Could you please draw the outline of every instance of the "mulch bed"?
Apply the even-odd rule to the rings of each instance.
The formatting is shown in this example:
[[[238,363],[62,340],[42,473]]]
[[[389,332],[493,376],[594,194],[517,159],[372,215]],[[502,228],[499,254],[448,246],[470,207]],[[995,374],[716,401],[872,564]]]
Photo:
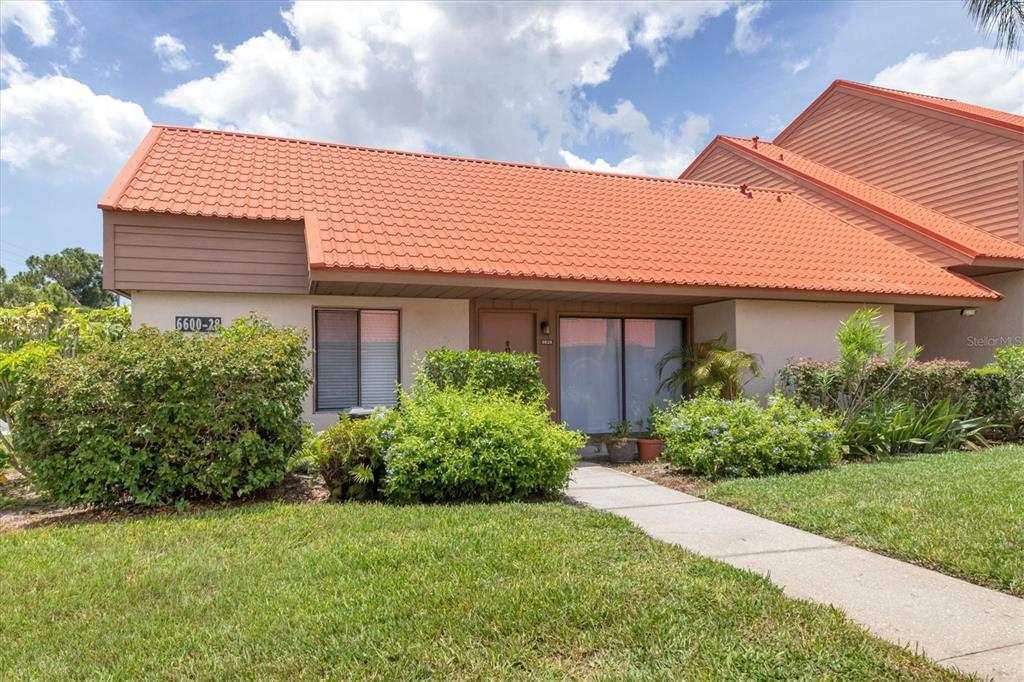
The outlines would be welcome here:
[[[35,492],[17,472],[7,471],[3,473],[7,480],[0,485],[0,532],[23,530],[57,524],[99,523],[181,513],[172,505],[149,508],[127,505],[110,509],[85,506],[62,506]],[[328,499],[329,494],[321,479],[311,476],[295,474],[288,474],[280,484],[260,493],[227,502],[210,500],[191,501],[186,512],[217,510],[260,502],[274,501],[294,504],[323,502]]]
[[[703,490],[711,486],[713,482],[705,478],[691,475],[665,462],[637,462],[625,464],[613,464],[605,462],[601,464],[635,476],[643,478],[672,489],[691,494],[698,494]]]

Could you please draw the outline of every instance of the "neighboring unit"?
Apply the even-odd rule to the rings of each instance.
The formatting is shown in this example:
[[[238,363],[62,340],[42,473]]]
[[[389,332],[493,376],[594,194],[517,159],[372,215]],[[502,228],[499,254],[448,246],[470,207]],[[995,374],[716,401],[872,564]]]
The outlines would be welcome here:
[[[903,322],[923,349],[922,359],[943,357],[983,364],[991,360],[996,346],[1024,343],[1024,265],[1020,253],[1024,240],[1024,117],[951,100],[897,91],[838,80],[771,142],[718,136],[681,175],[682,179],[745,184],[790,190],[814,204],[929,261],[972,278],[1004,295],[1001,304],[977,309],[975,316],[962,316],[960,310],[918,312]]]
[[[836,327],[859,305],[877,306],[892,339],[924,344],[925,353],[985,362],[1000,340],[1024,337],[1024,235],[1020,232],[1024,118],[962,104],[838,82],[777,139],[778,144],[718,137],[679,180],[626,176],[173,127],[155,126],[99,203],[104,213],[104,286],[132,298],[134,323],[169,329],[255,313],[310,331],[315,382],[306,414],[320,428],[350,407],[394,404],[394,383],[409,384],[417,355],[439,346],[537,352],[556,416],[587,432],[605,432],[612,421],[645,418],[652,399],[664,401],[655,367],[662,355],[686,342],[727,335],[731,344],[762,355],[766,375],[747,387],[756,394],[771,390],[776,370],[793,357],[834,358]],[[857,97],[867,97],[870,115],[884,118],[887,105],[902,125],[849,123],[844,117],[869,116],[852,105]],[[891,129],[904,143],[861,139]],[[906,156],[923,146],[918,162],[906,165]],[[926,163],[925,156],[944,150],[947,158]],[[914,182],[913,172],[930,173],[930,181]],[[829,126],[845,126],[848,132],[828,136]]]

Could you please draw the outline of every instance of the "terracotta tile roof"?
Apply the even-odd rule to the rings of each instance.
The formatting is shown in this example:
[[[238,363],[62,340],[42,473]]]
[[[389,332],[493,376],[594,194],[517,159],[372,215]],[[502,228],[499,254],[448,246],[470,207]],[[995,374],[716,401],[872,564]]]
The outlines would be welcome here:
[[[992,299],[999,295],[975,282],[943,270],[784,191],[753,189],[745,193],[735,186],[610,174],[372,149],[234,133],[165,127],[156,128],[99,204],[102,209],[250,219],[305,220],[311,267],[465,274],[487,276],[690,286]]]
[[[747,153],[766,162],[770,165],[801,177],[832,193],[840,195],[870,210],[906,226],[924,236],[944,244],[971,257],[1024,260],[1024,246],[1001,238],[893,193],[771,143],[759,141],[755,150],[753,140],[719,135],[719,140],[727,146]]]

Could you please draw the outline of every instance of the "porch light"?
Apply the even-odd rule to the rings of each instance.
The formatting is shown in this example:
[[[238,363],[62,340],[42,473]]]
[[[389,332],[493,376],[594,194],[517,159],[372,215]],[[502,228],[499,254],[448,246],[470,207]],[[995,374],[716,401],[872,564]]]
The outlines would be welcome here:
[[[551,332],[551,327],[550,323],[546,320],[545,320],[540,323],[540,330],[541,334],[545,336],[549,336]]]

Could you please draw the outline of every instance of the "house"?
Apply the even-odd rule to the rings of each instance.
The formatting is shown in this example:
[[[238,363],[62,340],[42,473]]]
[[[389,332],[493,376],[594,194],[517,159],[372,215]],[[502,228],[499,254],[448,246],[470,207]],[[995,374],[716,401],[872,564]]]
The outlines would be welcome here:
[[[437,346],[537,352],[557,417],[586,432],[604,432],[612,420],[645,418],[658,387],[657,360],[684,342],[726,334],[731,343],[763,356],[766,376],[748,386],[752,392],[770,391],[775,371],[792,357],[831,358],[838,324],[863,304],[878,307],[892,341],[926,342],[926,351],[983,362],[993,350],[974,353],[954,335],[1021,335],[1024,256],[1020,180],[1024,118],[928,97],[877,95],[898,108],[905,145],[853,141],[850,129],[828,140],[821,127],[844,122],[832,96],[875,89],[836,84],[772,144],[719,137],[679,179],[639,177],[155,125],[103,197],[104,286],[132,298],[134,324],[198,331],[255,311],[273,321],[309,330],[314,382],[305,416],[321,429],[351,406],[393,405],[395,381],[409,385],[417,356]],[[928,143],[957,177],[945,178],[921,158],[906,169],[903,156],[932,135],[947,142]],[[845,145],[891,155],[879,174],[868,158],[840,154]],[[916,171],[930,174],[925,183],[907,183]],[[954,188],[930,193],[930,183]]]

